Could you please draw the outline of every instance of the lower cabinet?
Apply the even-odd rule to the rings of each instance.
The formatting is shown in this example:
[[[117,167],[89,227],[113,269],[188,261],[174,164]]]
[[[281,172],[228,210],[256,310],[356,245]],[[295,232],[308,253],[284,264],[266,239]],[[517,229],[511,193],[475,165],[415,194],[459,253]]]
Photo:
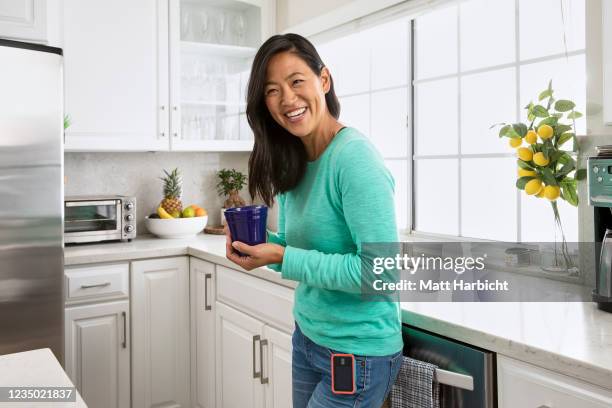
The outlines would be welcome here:
[[[607,408],[612,407],[612,390],[606,390],[570,377],[499,355],[497,359],[498,383],[498,408],[534,407],[541,408]]]
[[[194,258],[190,258],[190,288],[191,322],[191,398],[193,408],[215,408],[215,315],[216,311],[215,296],[215,264]]]
[[[131,263],[132,338],[132,406],[136,408],[161,407],[190,407],[190,367],[189,344],[190,338],[189,299],[189,258],[184,256],[178,257],[136,261]]]
[[[261,321],[222,303],[216,302],[216,325],[216,406],[220,408],[233,408],[288,407],[292,406],[291,393],[291,336],[267,325]]]
[[[130,408],[130,380],[129,301],[123,301],[71,307],[65,308],[65,340],[66,344],[65,363],[65,369],[89,408]]]

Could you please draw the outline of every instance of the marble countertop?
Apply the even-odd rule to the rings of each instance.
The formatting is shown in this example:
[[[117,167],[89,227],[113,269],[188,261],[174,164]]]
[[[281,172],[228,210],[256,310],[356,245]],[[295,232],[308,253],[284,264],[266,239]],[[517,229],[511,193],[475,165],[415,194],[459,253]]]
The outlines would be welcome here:
[[[75,387],[49,348],[4,355],[0,356],[0,387]],[[77,390],[75,388],[76,398],[76,402],[16,402],[12,403],[0,402],[0,407],[50,407],[48,406],[69,408],[80,407],[87,407]]]
[[[566,302],[548,303],[435,303],[414,302],[402,304],[403,321],[416,327],[527,362],[607,388],[612,390],[612,314],[599,311],[593,303]],[[225,237],[201,234],[194,238],[179,240],[164,240],[149,236],[142,236],[130,243],[109,243],[93,245],[72,246],[65,248],[65,265],[72,265],[184,255],[190,255],[235,269],[241,269],[225,258]],[[291,288],[296,287],[296,282],[282,279],[278,273],[268,268],[259,268],[248,273]]]

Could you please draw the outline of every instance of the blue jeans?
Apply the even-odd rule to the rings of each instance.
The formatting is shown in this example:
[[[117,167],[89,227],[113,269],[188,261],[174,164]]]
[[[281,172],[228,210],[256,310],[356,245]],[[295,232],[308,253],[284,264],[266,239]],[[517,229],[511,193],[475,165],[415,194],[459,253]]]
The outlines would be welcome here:
[[[292,358],[293,408],[322,408],[345,407],[380,408],[398,374],[402,360],[402,352],[385,356],[355,356],[355,378],[356,392],[351,395],[334,394],[331,390],[331,354],[341,352],[317,345],[304,335],[296,324],[292,339],[293,349]]]

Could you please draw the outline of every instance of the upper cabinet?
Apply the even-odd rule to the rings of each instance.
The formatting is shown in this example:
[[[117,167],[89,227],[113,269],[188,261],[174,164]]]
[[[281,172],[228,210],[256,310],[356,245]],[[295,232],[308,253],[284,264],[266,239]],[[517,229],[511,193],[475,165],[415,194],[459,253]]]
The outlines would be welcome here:
[[[265,1],[200,1],[170,0],[170,48],[171,102],[172,150],[226,150],[231,151],[252,150],[253,136],[245,116],[246,88],[251,64],[258,47],[273,31],[271,13],[276,6]]]
[[[252,149],[253,137],[245,117],[245,91],[252,59],[261,42],[274,32],[275,0],[204,0],[196,1],[174,0],[132,0],[128,2],[118,0],[94,1],[64,0],[62,4],[62,32],[65,61],[65,113],[70,116],[72,124],[66,132],[66,151],[248,151]]]
[[[72,123],[66,132],[66,150],[79,151],[148,151],[169,150],[168,87],[168,0],[107,0],[101,1],[63,0],[62,31],[64,54],[65,114],[69,115]]]
[[[0,2],[0,38],[5,38],[29,42],[35,42],[46,43],[47,39],[47,8],[46,0],[5,0]]]
[[[602,29],[603,59],[603,88],[604,124],[608,125],[612,125],[612,4],[608,1],[602,1],[602,16],[603,20]]]

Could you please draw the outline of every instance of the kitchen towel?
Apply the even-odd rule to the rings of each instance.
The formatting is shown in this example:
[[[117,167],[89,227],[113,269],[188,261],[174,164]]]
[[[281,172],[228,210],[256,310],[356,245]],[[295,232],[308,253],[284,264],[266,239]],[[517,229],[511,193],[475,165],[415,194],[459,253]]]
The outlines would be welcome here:
[[[440,408],[440,396],[439,385],[434,379],[436,365],[417,360],[404,356],[398,376],[394,385],[392,386],[389,397],[390,397],[391,408]]]

